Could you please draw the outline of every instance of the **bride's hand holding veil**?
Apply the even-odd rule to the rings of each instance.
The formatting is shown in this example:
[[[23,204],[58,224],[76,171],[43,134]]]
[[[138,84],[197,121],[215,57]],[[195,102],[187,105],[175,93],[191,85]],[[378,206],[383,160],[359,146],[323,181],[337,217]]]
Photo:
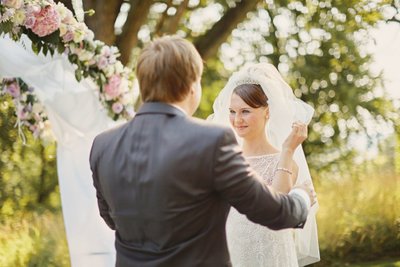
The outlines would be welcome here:
[[[294,122],[292,125],[292,129],[289,135],[284,142],[282,146],[282,150],[283,152],[287,152],[294,153],[298,146],[302,144],[305,139],[306,141],[306,139],[308,135],[307,125],[303,123],[299,122]]]

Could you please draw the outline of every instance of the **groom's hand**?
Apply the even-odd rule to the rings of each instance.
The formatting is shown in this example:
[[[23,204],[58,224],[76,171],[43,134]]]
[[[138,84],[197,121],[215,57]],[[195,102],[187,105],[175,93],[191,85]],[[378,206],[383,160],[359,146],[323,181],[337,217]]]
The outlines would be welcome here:
[[[305,191],[308,195],[310,199],[311,205],[312,207],[316,202],[317,198],[316,193],[313,187],[311,182],[308,181],[302,184],[298,185],[297,185],[292,188],[292,190],[296,189],[300,189]]]

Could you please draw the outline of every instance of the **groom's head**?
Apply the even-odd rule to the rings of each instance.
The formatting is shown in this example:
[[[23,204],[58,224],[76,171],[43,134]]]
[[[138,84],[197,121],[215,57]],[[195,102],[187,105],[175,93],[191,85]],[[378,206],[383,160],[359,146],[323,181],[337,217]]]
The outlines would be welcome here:
[[[155,40],[147,45],[142,51],[139,57],[136,69],[137,76],[140,88],[142,100],[145,102],[149,102],[153,101],[160,102],[174,103],[183,101],[190,93],[199,82],[203,71],[203,63],[201,57],[194,46],[188,41],[182,38],[175,36],[166,36]]]

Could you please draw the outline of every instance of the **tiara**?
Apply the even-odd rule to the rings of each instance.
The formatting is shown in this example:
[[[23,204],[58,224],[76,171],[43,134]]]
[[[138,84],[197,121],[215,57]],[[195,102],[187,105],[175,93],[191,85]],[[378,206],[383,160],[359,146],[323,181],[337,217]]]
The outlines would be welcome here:
[[[248,78],[244,79],[240,79],[234,82],[235,87],[243,84],[260,84],[260,82],[256,80]]]

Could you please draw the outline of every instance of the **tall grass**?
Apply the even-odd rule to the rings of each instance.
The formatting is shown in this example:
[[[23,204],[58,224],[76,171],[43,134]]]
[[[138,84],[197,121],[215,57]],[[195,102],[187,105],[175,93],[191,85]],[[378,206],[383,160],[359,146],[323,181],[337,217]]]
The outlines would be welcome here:
[[[316,186],[320,207],[317,217],[318,222],[320,247],[322,261],[314,266],[338,266],[342,266],[343,262],[352,262],[372,260],[389,257],[400,257],[400,176],[390,172],[385,172],[383,168],[373,171],[356,171],[351,173],[346,177],[319,177],[319,181]]]
[[[320,247],[322,260],[314,266],[347,266],[347,262],[361,262],[389,257],[400,258],[400,176],[382,171],[361,170],[350,172],[347,176],[321,175],[317,179],[316,188],[320,205],[320,209],[317,216],[318,222]],[[69,267],[70,263],[61,213],[57,212],[38,212],[17,212],[11,217],[3,218],[0,228],[0,267],[21,267],[30,266]]]
[[[49,267],[66,267],[70,266],[69,257],[62,217],[60,213],[52,213],[46,212],[41,214],[37,213],[24,213],[20,212],[13,217],[6,219],[0,227],[0,266],[5,267],[20,267],[35,266],[40,267],[44,266]]]

